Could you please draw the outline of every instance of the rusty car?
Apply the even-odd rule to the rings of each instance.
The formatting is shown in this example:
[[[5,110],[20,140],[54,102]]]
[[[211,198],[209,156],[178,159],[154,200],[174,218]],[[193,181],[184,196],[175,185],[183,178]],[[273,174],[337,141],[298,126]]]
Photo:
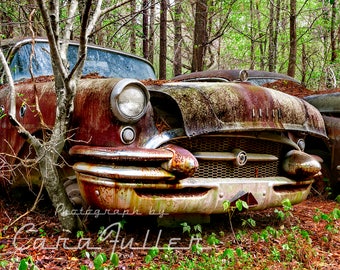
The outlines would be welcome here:
[[[228,201],[234,204],[238,199],[247,202],[249,209],[256,210],[279,206],[285,198],[295,204],[307,199],[315,175],[320,172],[321,166],[315,157],[305,152],[306,137],[311,136],[321,139],[327,139],[323,118],[317,109],[302,99],[271,89],[250,84],[244,81],[244,72],[236,82],[203,82],[157,81],[152,65],[142,58],[114,50],[90,45],[88,51],[83,77],[79,83],[69,129],[71,139],[66,142],[62,160],[67,162],[59,167],[67,192],[75,204],[83,200],[91,207],[108,211],[122,211],[147,215],[151,213],[186,214],[211,214],[224,212],[223,202]],[[51,127],[54,123],[56,102],[47,39],[24,39],[16,42],[1,42],[16,83],[17,100],[16,111],[20,123],[38,137],[44,135],[41,117],[37,115],[34,108],[39,105],[45,125]],[[1,127],[0,164],[2,181],[19,182],[22,177],[31,182],[39,181],[39,172],[19,165],[17,161],[35,157],[29,145],[18,133],[7,116],[9,104],[9,89],[4,78],[0,89]],[[72,67],[78,45],[71,42],[69,50],[69,60]],[[35,78],[41,79],[31,81],[30,65]],[[33,52],[33,61],[28,61]]]
[[[329,141],[327,143],[323,143],[319,141],[312,137],[310,144],[318,146],[314,152],[318,155],[323,158],[326,173],[325,173],[328,178],[329,183],[328,184],[331,188],[332,198],[340,194],[340,140],[340,92],[334,92],[336,93],[319,94],[311,95],[304,97],[306,101],[314,106],[320,111],[323,116]]]
[[[321,174],[316,178],[314,189],[317,193],[327,195],[334,197],[340,194],[340,156],[337,154],[340,150],[340,144],[337,142],[340,130],[340,124],[339,120],[340,110],[340,93],[332,93],[312,95],[313,91],[306,89],[299,81],[292,77],[285,74],[258,70],[242,70],[238,69],[226,70],[222,69],[220,70],[209,70],[184,74],[176,76],[173,80],[189,82],[189,81],[214,82],[224,81],[235,82],[242,80],[254,85],[264,86],[287,92],[287,89],[290,94],[299,96],[318,109],[323,116],[328,136],[328,140],[313,136],[307,136],[305,151],[314,156],[319,160],[322,166]],[[293,85],[295,90],[289,89],[286,86],[292,87]]]
[[[254,85],[258,85],[260,86],[282,80],[294,82],[299,83],[296,79],[292,77],[285,74],[280,73],[257,70],[231,69],[221,69],[217,70],[208,70],[178,75],[172,79],[176,81],[197,82],[199,81],[204,82],[236,82],[245,81]]]

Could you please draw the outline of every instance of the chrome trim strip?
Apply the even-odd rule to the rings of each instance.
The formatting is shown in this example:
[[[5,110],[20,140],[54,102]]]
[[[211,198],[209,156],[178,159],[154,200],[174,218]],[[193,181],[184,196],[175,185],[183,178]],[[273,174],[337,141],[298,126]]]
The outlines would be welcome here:
[[[194,156],[199,160],[224,161],[235,161],[237,157],[234,152],[193,152]],[[277,161],[279,158],[273,155],[267,154],[266,154],[247,153],[247,161],[254,162],[264,161],[265,162],[270,162]]]

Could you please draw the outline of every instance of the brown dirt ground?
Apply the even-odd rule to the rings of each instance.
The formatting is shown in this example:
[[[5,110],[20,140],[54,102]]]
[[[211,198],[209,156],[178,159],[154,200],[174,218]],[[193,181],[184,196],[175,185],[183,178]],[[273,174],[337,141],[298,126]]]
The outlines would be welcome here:
[[[101,243],[96,242],[100,229],[110,226],[117,231],[118,225],[113,225],[121,219],[111,216],[87,217],[88,231],[83,234],[82,243],[79,238],[62,232],[56,216],[48,201],[42,201],[36,210],[9,227],[10,223],[32,206],[32,201],[28,200],[24,202],[12,201],[2,198],[0,202],[0,261],[6,261],[11,262],[3,269],[17,269],[19,261],[30,256],[39,269],[80,269],[81,264],[93,270],[93,257],[89,258],[84,257],[85,252],[110,254],[113,249],[119,256],[119,269],[140,269],[149,265],[144,262],[149,247],[154,246],[158,239],[160,247],[170,242],[177,242],[173,257],[177,258],[172,269],[179,267],[180,262],[188,258],[199,258],[190,250],[181,250],[176,247],[190,247],[190,237],[179,228],[159,228],[153,217],[124,217],[126,223],[119,233],[118,242],[114,249],[114,236],[110,237]],[[292,216],[284,221],[278,220],[274,209],[260,211],[235,214],[232,219],[232,228],[226,215],[212,216],[210,224],[202,224],[202,238],[201,243],[203,248],[211,248],[207,241],[207,236],[215,233],[221,242],[214,247],[215,254],[221,254],[227,248],[235,249],[239,246],[252,257],[254,269],[263,269],[265,265],[270,269],[337,269],[340,264],[340,219],[336,219],[329,222],[325,221],[316,222],[313,218],[321,211],[327,215],[335,209],[339,209],[339,203],[319,197],[312,197],[307,200],[293,207]],[[274,245],[281,252],[282,260],[287,260],[287,255],[283,248],[286,243],[292,243],[292,234],[294,247],[296,252],[292,260],[284,263],[270,259]],[[252,234],[256,233],[260,235],[268,226],[277,230],[283,230],[287,233],[280,237],[269,237],[269,241],[260,240],[256,241],[252,240]],[[242,220],[251,218],[257,222],[255,227],[243,227]],[[310,242],[302,238],[295,227],[308,232]],[[246,232],[239,241],[234,237],[233,230],[236,234],[241,231]],[[229,269],[244,269],[241,263]],[[155,263],[165,263],[157,256],[154,260]],[[333,232],[326,229],[327,224],[338,232]],[[209,250],[205,253],[212,254]]]

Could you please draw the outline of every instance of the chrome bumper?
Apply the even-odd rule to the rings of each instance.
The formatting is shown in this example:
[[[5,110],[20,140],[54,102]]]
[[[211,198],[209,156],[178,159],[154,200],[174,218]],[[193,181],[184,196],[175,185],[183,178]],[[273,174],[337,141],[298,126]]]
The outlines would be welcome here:
[[[115,182],[111,179],[98,177],[81,173],[77,173],[77,178],[81,193],[86,202],[92,206],[108,213],[124,213],[128,215],[180,214],[189,213],[200,213],[205,214],[224,213],[223,202],[228,200],[232,203],[239,199],[246,200],[251,210],[258,210],[273,207],[281,206],[284,199],[289,199],[292,204],[297,204],[306,199],[310,191],[313,180],[301,182],[296,182],[283,177],[272,178],[222,179],[190,178],[180,180],[178,184],[130,183]]]
[[[75,171],[82,196],[89,205],[110,212],[123,212],[148,215],[152,212],[173,214],[194,213],[210,214],[215,213],[223,213],[223,201],[235,202],[239,199],[245,200],[251,209],[257,210],[272,207],[280,206],[284,199],[289,199],[294,205],[306,199],[310,191],[313,176],[320,171],[320,164],[310,156],[300,151],[294,150],[288,152],[282,163],[282,168],[289,177],[277,176],[256,177],[256,172],[250,177],[202,177],[195,175],[199,160],[222,160],[222,162],[233,162],[236,167],[244,166],[248,162],[277,162],[277,157],[270,155],[246,153],[240,150],[230,152],[200,152],[192,153],[185,149],[174,145],[168,145],[163,148],[157,149],[129,148],[113,148],[82,146],[76,146],[70,149],[70,155],[80,158],[81,162],[75,163],[73,167]]]

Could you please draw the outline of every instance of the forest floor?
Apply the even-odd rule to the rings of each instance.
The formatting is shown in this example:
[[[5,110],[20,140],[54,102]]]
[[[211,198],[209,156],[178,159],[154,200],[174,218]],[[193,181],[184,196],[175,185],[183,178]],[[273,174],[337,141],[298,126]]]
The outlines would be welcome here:
[[[211,217],[210,223],[195,225],[183,224],[178,227],[158,227],[155,217],[127,216],[123,217],[95,215],[94,212],[86,218],[87,230],[78,232],[76,236],[71,236],[63,232],[57,218],[48,201],[44,200],[38,204],[38,208],[15,223],[10,225],[17,217],[23,214],[31,207],[33,202],[29,200],[22,202],[0,198],[0,269],[34,269],[18,267],[24,262],[39,269],[113,269],[114,264],[119,269],[160,269],[163,264],[163,269],[323,269],[338,269],[340,262],[340,203],[315,196],[289,209],[279,208],[250,212],[241,212],[235,211],[232,217],[226,214]],[[284,219],[279,219],[279,213],[284,214]],[[115,254],[112,261],[109,260],[110,254]],[[165,249],[166,245],[171,245],[172,249]]]

